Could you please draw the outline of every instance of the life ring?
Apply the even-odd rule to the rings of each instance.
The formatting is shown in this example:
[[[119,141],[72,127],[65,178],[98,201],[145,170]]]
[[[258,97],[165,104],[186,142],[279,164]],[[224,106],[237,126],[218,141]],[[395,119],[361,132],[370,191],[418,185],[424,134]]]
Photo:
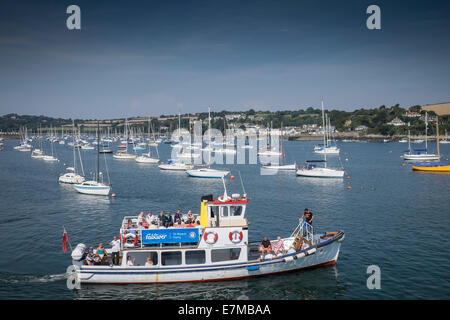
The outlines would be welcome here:
[[[242,241],[243,237],[243,235],[242,231],[234,231],[229,233],[229,237],[230,241],[234,243],[238,243]]]
[[[206,243],[211,244],[213,244],[217,242],[218,238],[218,234],[214,231],[207,231],[209,232],[205,232],[203,237]],[[214,235],[214,238],[212,239],[209,238],[209,235],[212,234]]]

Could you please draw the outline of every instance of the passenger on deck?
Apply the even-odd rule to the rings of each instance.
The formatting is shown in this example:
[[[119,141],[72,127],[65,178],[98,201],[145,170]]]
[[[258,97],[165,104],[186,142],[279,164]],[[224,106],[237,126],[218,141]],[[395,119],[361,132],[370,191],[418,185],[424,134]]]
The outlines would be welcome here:
[[[145,266],[153,266],[153,263],[150,257],[148,257],[146,261]]]
[[[178,209],[174,217],[174,221],[175,221],[177,222],[180,218],[180,220],[184,219],[182,217],[181,211],[182,210]]]
[[[172,216],[171,216],[169,212],[166,212],[164,223],[164,226],[167,228],[171,222],[173,224]]]
[[[101,265],[101,260],[100,256],[96,255],[94,256],[94,260],[93,264],[96,265]]]
[[[158,227],[157,223],[154,221],[153,220],[149,226],[149,229],[157,229]]]
[[[301,218],[299,219],[302,220],[304,218],[307,223],[311,225],[312,225],[312,224],[314,217],[313,213],[308,210],[310,209],[306,208],[305,208],[304,212]]]
[[[193,228],[196,226],[192,223],[194,223],[194,221],[191,222],[191,220],[187,220],[189,221],[183,226],[186,228]]]
[[[261,253],[261,257],[264,258],[266,252],[269,253],[273,250],[272,249],[271,243],[268,239],[268,237],[264,237],[264,239],[261,243],[260,249]]]
[[[284,244],[280,236],[278,236],[276,241],[273,247],[273,252],[274,250],[275,255],[283,254],[285,253]]]
[[[186,223],[193,223],[195,222],[195,218],[191,210],[189,210],[187,215],[186,218]]]
[[[164,212],[161,210],[159,215],[158,218],[159,218],[158,223],[159,221],[158,225],[160,226],[164,226],[165,218]]]
[[[138,216],[137,221],[137,223],[138,227],[142,225],[142,224],[145,220],[144,212],[142,210]]]
[[[101,243],[99,243],[99,245],[97,249],[96,250],[95,254],[99,256],[102,260],[103,258],[103,257],[107,255],[106,251],[103,247],[103,244]]]
[[[149,225],[152,223],[153,219],[152,211],[151,213],[150,210],[146,216],[146,220]]]
[[[111,247],[112,245],[111,251],[112,257],[112,261],[114,265],[118,265],[119,264],[120,246],[120,240],[117,239],[117,236],[114,236],[112,241],[110,243]]]
[[[94,257],[88,252],[86,255],[85,260],[87,265],[93,265],[94,259]]]
[[[182,218],[178,218],[176,221],[175,227],[176,226],[178,228],[183,228],[184,226],[184,224],[182,220],[180,219]]]
[[[135,258],[134,257],[132,261],[130,256],[128,256],[127,259],[127,266],[134,266],[135,262]]]

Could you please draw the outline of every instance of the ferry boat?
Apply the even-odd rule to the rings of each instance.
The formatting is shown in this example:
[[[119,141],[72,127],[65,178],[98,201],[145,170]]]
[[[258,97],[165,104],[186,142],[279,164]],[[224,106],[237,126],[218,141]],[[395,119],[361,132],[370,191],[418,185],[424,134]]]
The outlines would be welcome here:
[[[245,195],[233,194],[230,198],[225,190],[224,195],[214,199],[212,195],[203,196],[201,200],[199,222],[196,227],[153,229],[137,228],[138,216],[124,216],[120,230],[120,240],[119,265],[113,265],[106,261],[106,265],[88,265],[85,260],[86,246],[80,242],[72,252],[72,266],[68,269],[69,277],[68,282],[79,284],[127,284],[136,283],[143,284],[212,281],[227,280],[269,275],[334,264],[337,262],[341,244],[345,237],[344,231],[320,233],[315,233],[313,227],[302,220],[289,236],[282,239],[284,249],[277,254],[265,254],[263,258],[259,250],[261,243],[248,241],[249,225],[246,215],[249,198]],[[112,249],[106,249],[107,256]],[[274,247],[277,240],[271,242]]]

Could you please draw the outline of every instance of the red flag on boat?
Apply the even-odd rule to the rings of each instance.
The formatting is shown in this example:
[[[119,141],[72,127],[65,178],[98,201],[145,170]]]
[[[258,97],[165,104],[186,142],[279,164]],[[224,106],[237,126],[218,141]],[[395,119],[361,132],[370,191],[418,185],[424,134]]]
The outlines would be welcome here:
[[[64,227],[64,229],[62,243],[62,249],[65,254],[67,251],[67,242],[69,241],[69,237],[65,229]]]

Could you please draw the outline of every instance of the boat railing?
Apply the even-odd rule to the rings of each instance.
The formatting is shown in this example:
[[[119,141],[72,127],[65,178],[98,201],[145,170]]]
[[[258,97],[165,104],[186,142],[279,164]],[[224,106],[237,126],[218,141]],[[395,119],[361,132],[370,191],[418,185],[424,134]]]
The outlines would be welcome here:
[[[314,229],[312,225],[308,223],[303,219],[300,219],[298,225],[294,230],[291,235],[291,237],[298,237],[303,238],[309,241],[313,244],[314,238]]]

